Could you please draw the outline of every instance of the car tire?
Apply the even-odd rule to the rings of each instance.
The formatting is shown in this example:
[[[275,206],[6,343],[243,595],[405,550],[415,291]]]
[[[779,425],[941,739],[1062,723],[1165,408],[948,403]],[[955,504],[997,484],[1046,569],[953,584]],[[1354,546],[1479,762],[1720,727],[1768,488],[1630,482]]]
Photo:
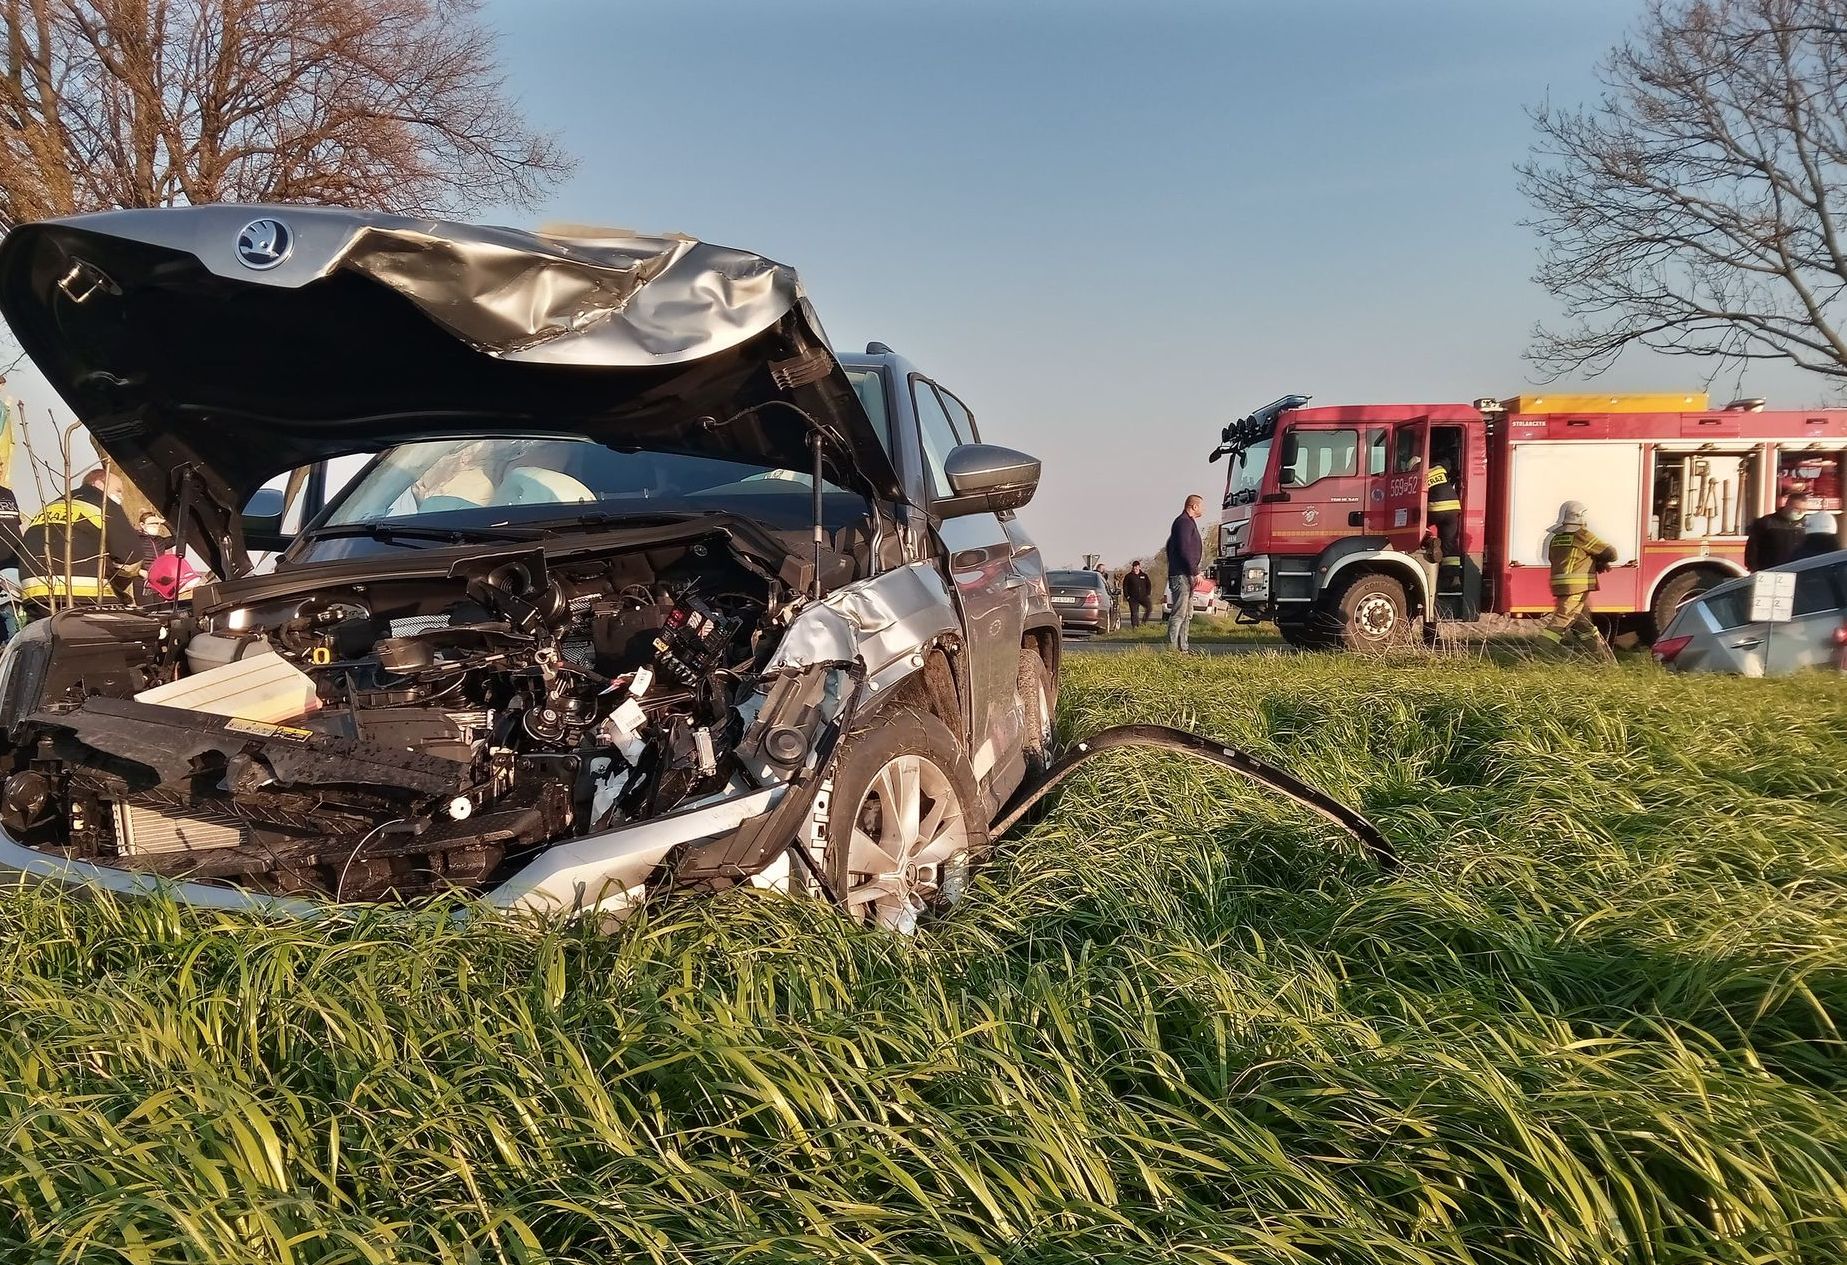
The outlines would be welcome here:
[[[896,707],[880,712],[848,735],[834,768],[823,868],[831,887],[851,920],[905,934],[914,933],[921,919],[951,907],[965,892],[973,870],[988,850],[988,831],[966,750],[937,716],[916,707]]]
[[[1340,644],[1350,651],[1361,653],[1380,653],[1409,644],[1411,623],[1404,585],[1387,575],[1369,574],[1358,576],[1342,589],[1333,605]]]
[[[1056,705],[1056,687],[1044,662],[1037,653],[1027,649],[1021,654],[1016,690],[1023,711],[1022,742],[1028,776],[1033,778],[1050,766]]]
[[[1694,569],[1675,575],[1659,588],[1650,609],[1650,628],[1646,629],[1647,640],[1651,643],[1666,629],[1681,605],[1715,587],[1729,577],[1710,570]]]

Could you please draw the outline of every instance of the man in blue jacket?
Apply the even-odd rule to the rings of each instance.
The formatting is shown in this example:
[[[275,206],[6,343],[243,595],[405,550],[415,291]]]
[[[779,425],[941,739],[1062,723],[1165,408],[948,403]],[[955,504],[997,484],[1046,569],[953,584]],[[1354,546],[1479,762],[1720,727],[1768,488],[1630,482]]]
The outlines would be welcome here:
[[[1180,653],[1189,653],[1188,636],[1193,606],[1192,600],[1193,588],[1200,566],[1202,541],[1195,521],[1203,514],[1203,498],[1196,494],[1187,497],[1182,513],[1174,520],[1166,546],[1169,605],[1168,646]]]

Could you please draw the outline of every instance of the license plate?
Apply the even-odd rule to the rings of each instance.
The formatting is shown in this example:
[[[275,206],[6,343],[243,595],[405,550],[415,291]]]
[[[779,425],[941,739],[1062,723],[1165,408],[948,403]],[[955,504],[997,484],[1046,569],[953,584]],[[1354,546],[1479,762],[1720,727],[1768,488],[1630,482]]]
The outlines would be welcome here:
[[[1079,599],[1074,597],[1060,596],[1055,596],[1051,599],[1055,605],[1076,605]]]

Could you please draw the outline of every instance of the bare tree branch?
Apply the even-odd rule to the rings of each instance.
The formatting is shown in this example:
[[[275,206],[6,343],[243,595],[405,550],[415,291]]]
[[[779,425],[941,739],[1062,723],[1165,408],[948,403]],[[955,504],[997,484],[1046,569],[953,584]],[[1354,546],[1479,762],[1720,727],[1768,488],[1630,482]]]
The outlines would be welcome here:
[[[488,205],[532,206],[572,165],[555,138],[531,129],[497,73],[494,38],[479,22],[479,0],[2,0],[0,14],[6,73],[0,77],[0,230],[20,221],[96,209],[217,201],[289,201],[357,204],[420,214],[457,214]]]
[[[1731,363],[1775,358],[1847,382],[1847,339],[1842,328],[1847,262],[1837,199],[1847,175],[1847,0],[1651,0],[1637,33],[1611,53],[1600,70],[1605,92],[1596,104],[1571,110],[1544,105],[1533,112],[1539,139],[1520,171],[1523,190],[1539,214],[1529,222],[1545,243],[1536,279],[1565,305],[1568,327],[1536,329],[1529,355],[1548,375],[1604,370],[1630,345]]]

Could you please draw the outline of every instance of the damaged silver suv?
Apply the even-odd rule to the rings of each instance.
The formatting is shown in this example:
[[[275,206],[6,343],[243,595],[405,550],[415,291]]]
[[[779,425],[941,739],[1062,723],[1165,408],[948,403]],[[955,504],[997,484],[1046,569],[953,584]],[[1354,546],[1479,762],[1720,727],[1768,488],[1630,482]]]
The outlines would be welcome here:
[[[201,905],[308,910],[335,901],[412,900],[459,889],[505,909],[617,912],[662,889],[785,881],[835,898],[856,917],[901,929],[958,894],[1000,808],[1046,755],[1061,643],[1037,551],[1012,515],[1036,490],[1038,462],[982,442],[962,401],[882,346],[836,356],[788,267],[695,240],[607,233],[535,234],[327,209],[211,206],[109,213],[19,227],[0,247],[0,311],[103,450],[167,515],[178,542],[222,577],[160,609],[77,607],[31,625],[0,659],[0,869],[125,892],[165,884]],[[376,454],[261,574],[250,553],[280,545],[268,481],[352,453]]]

